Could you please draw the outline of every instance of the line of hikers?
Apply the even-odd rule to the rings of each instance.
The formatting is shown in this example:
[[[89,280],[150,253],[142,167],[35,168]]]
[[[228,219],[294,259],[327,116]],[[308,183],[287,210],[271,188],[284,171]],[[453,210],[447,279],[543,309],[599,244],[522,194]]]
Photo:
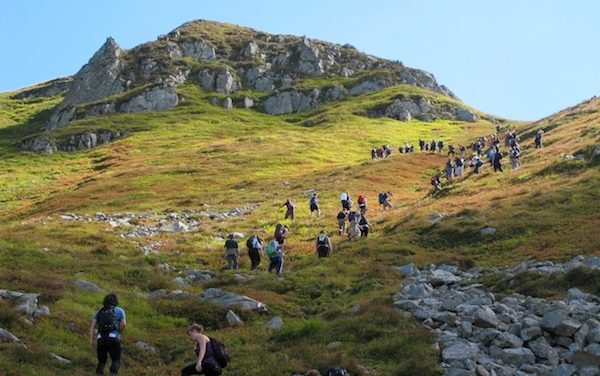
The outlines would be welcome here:
[[[503,165],[502,161],[504,154],[500,148],[500,140],[497,134],[493,134],[489,139],[484,136],[480,137],[470,145],[473,155],[464,161],[465,148],[460,146],[460,156],[456,155],[456,150],[451,144],[449,147],[448,158],[444,170],[436,173],[431,179],[431,184],[434,191],[442,190],[441,178],[444,173],[448,181],[461,176],[464,174],[464,165],[472,167],[474,173],[479,174],[481,168],[484,164],[482,157],[486,159],[495,172],[503,172]],[[520,139],[516,131],[507,131],[504,138],[504,145],[508,150],[512,170],[520,169],[521,163],[520,159],[522,151],[519,143]],[[544,131],[541,129],[536,132],[534,139],[534,144],[536,149],[541,148]],[[486,145],[488,146],[486,151]]]
[[[387,159],[392,153],[392,148],[387,144],[385,144],[380,147],[372,148],[371,151],[371,159],[382,159],[386,158]]]

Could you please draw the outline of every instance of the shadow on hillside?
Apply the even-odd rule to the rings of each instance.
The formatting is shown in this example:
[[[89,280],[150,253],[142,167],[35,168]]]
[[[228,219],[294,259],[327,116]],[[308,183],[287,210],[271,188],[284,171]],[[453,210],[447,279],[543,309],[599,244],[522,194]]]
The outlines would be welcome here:
[[[48,121],[53,109],[46,109],[36,113],[25,122],[2,128],[0,128],[0,153],[7,151],[13,151],[18,150],[18,145],[20,141],[29,136],[41,132],[41,127]]]

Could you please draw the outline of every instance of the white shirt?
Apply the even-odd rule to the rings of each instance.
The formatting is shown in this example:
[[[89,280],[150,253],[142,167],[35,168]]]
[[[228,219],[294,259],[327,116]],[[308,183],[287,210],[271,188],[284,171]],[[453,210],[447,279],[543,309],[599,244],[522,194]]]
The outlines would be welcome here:
[[[340,200],[343,201],[344,201],[348,200],[348,194],[344,192],[340,195]]]

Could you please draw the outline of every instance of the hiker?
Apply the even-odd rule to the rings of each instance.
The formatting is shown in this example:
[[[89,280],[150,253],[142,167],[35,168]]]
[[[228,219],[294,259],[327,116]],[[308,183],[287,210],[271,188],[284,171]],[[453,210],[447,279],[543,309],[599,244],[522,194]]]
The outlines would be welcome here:
[[[224,246],[226,259],[228,263],[228,269],[232,270],[233,269],[238,269],[239,265],[238,266],[239,257],[238,242],[234,240],[233,234],[229,234]]]
[[[279,243],[276,239],[272,239],[268,244],[265,251],[270,260],[268,270],[270,274],[273,269],[275,269],[277,277],[281,276],[283,265],[283,244]]]
[[[490,147],[487,152],[486,155],[487,158],[490,165],[491,166],[493,166],[493,163],[495,158],[496,150],[494,147]]]
[[[275,239],[281,247],[282,249],[286,246],[284,246],[285,238],[286,238],[289,231],[289,227],[286,225],[282,225],[280,222],[276,227],[274,234]]]
[[[285,203],[281,206],[283,207],[284,205],[286,208],[285,218],[286,220],[289,218],[292,220],[294,220],[296,207],[295,203],[289,199],[287,199]]]
[[[542,148],[542,137],[544,133],[544,131],[540,129],[540,130],[537,131],[534,138],[535,148],[538,149]]]
[[[453,144],[450,144],[448,148],[448,152],[447,156],[454,155],[456,150]]]
[[[263,247],[263,241],[258,235],[254,235],[249,237],[246,243],[248,250],[248,254],[251,261],[251,270],[257,269],[259,265],[261,260],[260,256],[260,252]]]
[[[96,370],[96,375],[103,375],[105,367],[109,354],[111,359],[110,375],[117,375],[120,367],[121,351],[121,336],[127,324],[125,311],[119,305],[117,296],[113,293],[108,293],[103,300],[103,307],[96,312],[91,322],[89,331],[90,337],[90,345],[92,348],[96,345],[98,363]],[[97,328],[97,335],[94,334]]]
[[[350,240],[359,238],[361,236],[361,232],[360,225],[359,223],[362,216],[360,211],[356,212],[350,212],[348,216],[348,218],[350,222],[350,229],[349,238]]]
[[[501,159],[503,158],[502,154],[497,148],[494,154],[493,161],[494,172],[497,172],[498,170],[503,173]]]
[[[363,195],[359,195],[358,200],[359,208],[362,213],[366,212],[367,208],[367,198]]]
[[[360,217],[358,224],[359,224],[361,233],[360,237],[367,237],[371,226],[366,217],[363,213]]]
[[[434,140],[433,139],[430,145],[430,151],[431,153],[435,153],[436,149],[436,141]]]
[[[184,376],[201,374],[209,376],[217,376],[221,374],[222,370],[220,365],[215,357],[215,353],[214,344],[208,336],[204,334],[204,329],[202,325],[195,323],[187,328],[187,334],[195,343],[194,351],[198,357],[197,361],[185,367],[181,371],[181,375]]]
[[[425,142],[424,147],[425,151],[428,152],[429,150],[429,143]]]
[[[383,192],[379,193],[378,198],[378,200],[382,210],[390,209],[394,208],[390,202],[390,198],[392,195],[392,193],[388,191],[389,192]]]
[[[399,147],[399,153],[402,154],[404,153],[404,149],[401,145],[401,147]]]
[[[519,148],[514,146],[511,150],[510,154],[511,166],[514,171],[520,167],[520,159],[521,152]]]
[[[423,152],[423,151],[425,147],[425,141],[424,141],[421,139],[419,139],[419,147],[421,152]]]
[[[464,161],[461,157],[457,156],[456,156],[454,160],[454,175],[455,177],[459,177],[463,175],[463,171]]]
[[[445,167],[446,176],[448,180],[452,180],[454,176],[454,168],[455,166],[453,160],[450,158],[449,157],[446,163],[446,169]]]
[[[341,210],[337,215],[338,224],[339,230],[339,234],[342,235],[345,233],[346,233],[346,227],[347,211],[345,210]]]
[[[444,146],[444,142],[441,140],[439,140],[437,144],[439,152],[442,153]]]
[[[317,236],[315,244],[316,252],[319,258],[330,256],[333,252],[332,244],[330,239],[327,235],[325,230],[321,230],[320,234]]]
[[[345,192],[343,192],[340,194],[340,198],[342,209],[343,210],[350,210],[350,204],[349,206],[350,199],[349,195]]]
[[[437,191],[442,190],[441,179],[441,172],[437,172],[431,179],[431,184],[434,188],[434,191]]]
[[[472,158],[471,159],[471,165],[474,169],[473,173],[479,174],[480,171],[479,170],[484,163],[483,162],[479,156],[478,154],[474,153]]]
[[[458,145],[460,146],[459,151],[460,149],[461,157],[464,158],[465,158],[466,148],[466,147],[462,145]]]
[[[320,218],[321,211],[318,202],[318,196],[316,192],[315,192],[311,198],[309,202],[310,210],[310,217],[312,220],[313,212],[317,212],[317,218]]]

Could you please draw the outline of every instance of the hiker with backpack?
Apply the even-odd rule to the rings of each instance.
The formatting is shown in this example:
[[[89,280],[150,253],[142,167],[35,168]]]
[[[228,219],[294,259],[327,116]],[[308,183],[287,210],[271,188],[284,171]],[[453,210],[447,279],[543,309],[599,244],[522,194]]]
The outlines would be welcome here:
[[[367,208],[367,200],[366,196],[362,195],[359,195],[358,200],[359,208],[362,213],[366,212]]]
[[[494,154],[492,164],[493,164],[494,172],[497,172],[498,170],[503,173],[501,160],[503,157],[503,155],[497,148]]]
[[[289,227],[287,225],[283,225],[281,223],[277,224],[275,229],[274,236],[275,239],[281,247],[282,249],[284,248],[285,238],[286,238],[289,231]]]
[[[317,214],[317,218],[320,218],[321,211],[318,202],[318,194],[315,192],[309,201],[310,211],[310,217],[312,220],[313,213],[316,212]]]
[[[354,212],[350,212],[348,216],[350,222],[350,226],[349,239],[351,240],[359,238],[361,236],[361,232],[360,225],[359,223],[362,216],[360,211],[356,211]]]
[[[277,277],[281,276],[283,265],[283,245],[279,243],[276,239],[272,239],[268,244],[265,251],[270,260],[268,270],[270,274],[273,269],[275,269]]]
[[[480,170],[484,163],[481,159],[477,153],[474,153],[472,158],[471,159],[471,166],[472,166],[474,170],[473,172],[477,174],[479,174]]]
[[[288,218],[292,220],[293,221],[295,217],[295,213],[296,207],[295,203],[291,200],[289,199],[287,199],[285,203],[281,206],[283,207],[284,205],[286,208],[285,219],[287,220]]]
[[[517,170],[520,166],[520,158],[521,152],[520,147],[516,146],[511,149],[510,155],[511,165],[511,166],[513,170]]]
[[[454,168],[455,166],[453,160],[450,158],[449,157],[446,164],[445,173],[446,171],[446,176],[448,180],[452,180],[454,176]]]
[[[360,228],[361,233],[360,237],[368,237],[369,230],[372,228],[366,217],[363,213],[360,217],[358,224]]]
[[[232,270],[233,269],[239,269],[239,249],[238,242],[234,240],[233,234],[229,234],[224,246],[225,251],[225,255],[228,265],[228,269]]]
[[[455,177],[459,177],[463,175],[463,171],[464,161],[461,157],[457,156],[456,156],[454,160],[454,175]]]
[[[444,142],[441,140],[439,140],[437,144],[439,152],[442,153],[444,146]]]
[[[346,233],[346,229],[347,211],[345,210],[341,210],[337,215],[338,226],[339,230],[339,234],[342,235]]]
[[[225,346],[219,341],[204,334],[204,329],[202,325],[194,323],[187,329],[187,333],[190,338],[195,341],[194,351],[197,356],[197,361],[185,367],[181,371],[181,375],[185,376],[201,374],[209,376],[219,376],[222,372],[222,368],[226,367],[229,362],[229,358]]]
[[[388,191],[389,192],[383,192],[379,193],[378,200],[381,207],[381,210],[392,209],[393,207],[391,203],[390,202],[390,198],[392,195],[392,193]]]
[[[424,152],[423,151],[425,147],[425,141],[421,139],[420,138],[418,142],[419,144],[420,152]]]
[[[431,179],[431,184],[434,188],[434,192],[443,190],[442,189],[441,178],[442,173],[441,172],[437,172]]]
[[[315,244],[316,252],[319,258],[326,257],[330,256],[333,252],[332,244],[330,239],[326,234],[325,230],[321,230],[320,234],[317,236]]]
[[[248,250],[248,254],[251,261],[251,270],[257,269],[259,265],[261,260],[260,253],[263,247],[263,242],[261,238],[257,235],[253,235],[248,239],[246,243]]]
[[[113,293],[109,293],[104,298],[103,303],[103,307],[97,311],[92,320],[89,331],[90,337],[90,347],[96,346],[98,363],[96,370],[96,375],[103,375],[105,366],[110,355],[111,361],[111,365],[109,371],[111,376],[117,375],[120,367],[121,351],[121,336],[127,324],[125,311],[119,306],[117,295]]]
[[[345,192],[342,192],[340,195],[340,199],[342,207],[342,210],[350,210],[350,204],[349,206],[350,199],[349,195]]]
[[[537,131],[534,138],[535,148],[538,149],[542,148],[542,137],[544,133],[544,131],[540,129],[540,130]]]

